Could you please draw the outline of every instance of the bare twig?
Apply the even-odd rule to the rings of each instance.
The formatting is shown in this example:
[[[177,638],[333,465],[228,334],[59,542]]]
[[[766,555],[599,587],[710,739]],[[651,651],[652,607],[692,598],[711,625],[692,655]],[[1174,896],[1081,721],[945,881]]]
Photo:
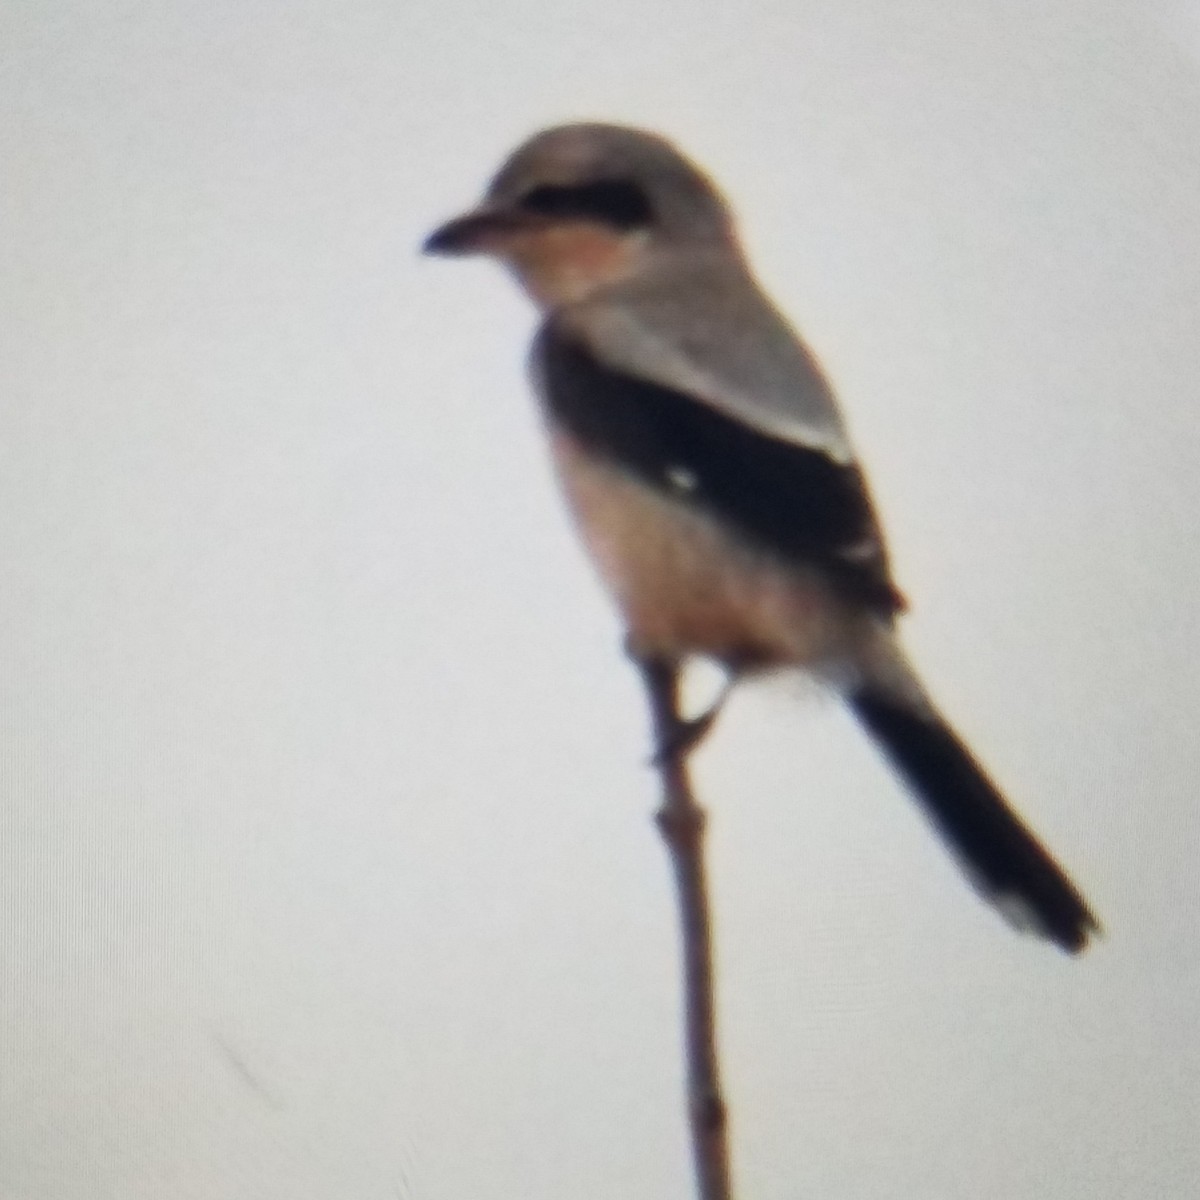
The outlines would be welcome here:
[[[687,756],[697,741],[697,728],[684,720],[679,711],[679,670],[674,663],[638,659],[647,693],[654,728],[655,760],[662,782],[662,803],[655,817],[670,854],[677,887],[682,936],[688,1108],[699,1200],[731,1200],[731,1188],[725,1104],[721,1093],[716,1047],[710,915],[703,852],[705,815],[692,794],[686,763]]]

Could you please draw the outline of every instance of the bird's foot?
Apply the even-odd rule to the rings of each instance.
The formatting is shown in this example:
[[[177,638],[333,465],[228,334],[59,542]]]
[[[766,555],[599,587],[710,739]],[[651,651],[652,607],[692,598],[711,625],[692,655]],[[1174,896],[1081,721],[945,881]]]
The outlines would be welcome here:
[[[720,711],[721,704],[717,704],[695,718],[681,718],[675,721],[667,736],[656,748],[651,760],[651,766],[660,767],[671,762],[681,761],[691,754],[709,733],[715,723]]]

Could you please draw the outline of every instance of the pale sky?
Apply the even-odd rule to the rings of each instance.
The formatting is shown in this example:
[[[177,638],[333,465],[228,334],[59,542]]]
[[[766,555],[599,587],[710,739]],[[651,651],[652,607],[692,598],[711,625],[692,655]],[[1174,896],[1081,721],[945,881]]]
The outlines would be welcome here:
[[[649,0],[398,3],[10,3],[0,6],[0,654],[0,1199],[5,1200],[545,1200],[692,1196],[681,1098],[675,924],[638,682],[620,654],[620,631],[560,508],[522,368],[533,312],[494,266],[421,259],[422,235],[473,200],[503,156],[536,128],[579,117],[660,129],[711,170],[733,202],[760,275],[824,361],[841,395],[913,607],[905,636],[934,693],[1096,906],[1108,937],[1079,961],[1011,931],[972,894],[870,745],[836,703],[786,681],[739,692],[696,767],[711,822],[723,1048],[739,1196],[756,1200],[1004,1200],[1184,1197],[1200,1175],[1200,737],[1197,381],[1200,377],[1200,15],[1176,2],[800,0],[738,6]]]

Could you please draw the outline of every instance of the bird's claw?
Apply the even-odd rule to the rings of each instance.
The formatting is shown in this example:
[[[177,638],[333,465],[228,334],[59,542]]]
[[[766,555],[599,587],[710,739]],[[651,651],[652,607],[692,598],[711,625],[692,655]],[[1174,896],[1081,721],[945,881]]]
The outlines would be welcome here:
[[[718,705],[695,718],[677,720],[667,739],[658,745],[651,759],[651,765],[657,767],[683,760],[694,750],[710,731],[718,715]]]

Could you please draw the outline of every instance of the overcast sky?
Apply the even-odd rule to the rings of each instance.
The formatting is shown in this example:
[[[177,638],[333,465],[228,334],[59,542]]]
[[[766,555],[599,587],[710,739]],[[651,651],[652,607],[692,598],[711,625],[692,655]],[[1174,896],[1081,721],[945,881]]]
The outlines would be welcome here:
[[[1097,907],[1108,937],[1079,961],[1011,931],[974,896],[838,704],[786,681],[739,692],[696,766],[711,821],[723,1041],[739,1194],[749,1199],[1106,1200],[1189,1195],[1200,1172],[1200,813],[1197,380],[1200,376],[1200,16],[1180,5],[1079,0],[803,0],[745,5],[661,1],[21,3],[0,5],[0,1057],[0,1195],[6,1200],[487,1200],[691,1196],[680,1078],[675,926],[638,683],[620,654],[620,631],[559,507],[522,369],[533,313],[494,266],[420,259],[421,236],[472,201],[504,154],[536,128],[578,117],[631,122],[665,132],[710,169],[732,199],[763,281],[816,348],[842,396],[913,610],[905,636],[934,693]]]

